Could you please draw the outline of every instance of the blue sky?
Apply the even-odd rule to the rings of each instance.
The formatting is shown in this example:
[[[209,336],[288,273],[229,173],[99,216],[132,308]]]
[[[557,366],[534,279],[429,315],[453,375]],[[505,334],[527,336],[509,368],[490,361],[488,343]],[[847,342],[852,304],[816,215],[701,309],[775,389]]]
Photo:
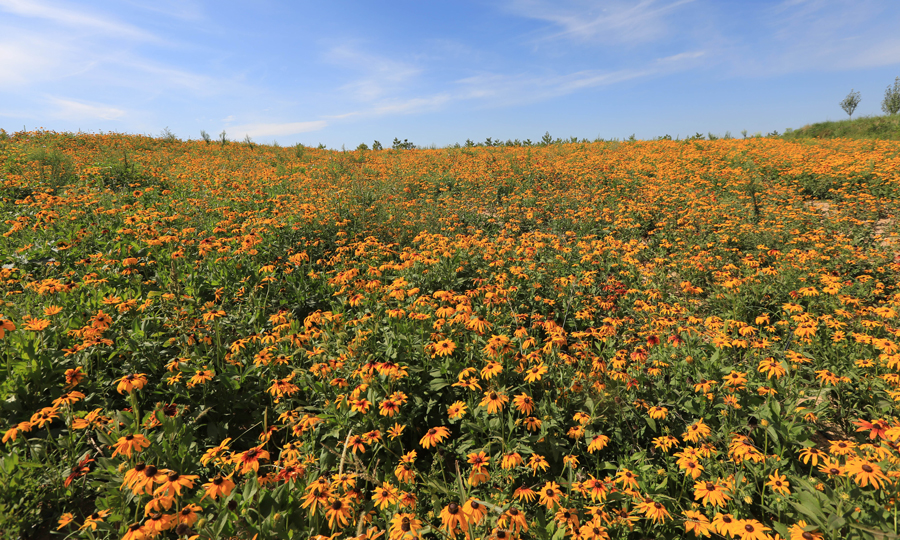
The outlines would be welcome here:
[[[884,90],[900,73],[900,2],[889,0],[631,0],[356,1],[277,1],[121,0],[110,1],[0,0],[0,126],[10,132],[41,127],[58,131],[109,131],[158,135],[166,127],[180,138],[199,138],[201,130],[237,141],[248,135],[256,142],[354,147],[377,140],[388,146],[395,136],[423,145],[494,139],[539,139],[548,130],[553,137],[649,138],[669,134],[768,132],[846,116],[837,104],[854,88],[863,96],[855,115],[879,115]]]

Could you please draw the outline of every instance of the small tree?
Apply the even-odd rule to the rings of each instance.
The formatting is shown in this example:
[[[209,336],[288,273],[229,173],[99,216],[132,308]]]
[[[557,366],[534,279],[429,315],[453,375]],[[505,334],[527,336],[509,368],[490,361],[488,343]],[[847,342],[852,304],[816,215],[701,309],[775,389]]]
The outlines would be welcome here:
[[[851,91],[844,100],[839,103],[841,107],[850,117],[852,120],[852,115],[857,107],[861,100],[859,92],[856,92],[851,89]]]
[[[896,77],[893,86],[889,85],[886,90],[884,99],[881,106],[882,110],[887,114],[892,115],[897,114],[900,110],[900,77]]]

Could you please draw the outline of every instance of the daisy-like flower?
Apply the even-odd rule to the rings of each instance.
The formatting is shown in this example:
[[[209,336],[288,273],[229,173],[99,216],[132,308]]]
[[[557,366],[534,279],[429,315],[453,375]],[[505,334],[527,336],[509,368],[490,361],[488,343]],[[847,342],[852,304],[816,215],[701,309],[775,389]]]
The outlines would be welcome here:
[[[823,540],[823,535],[816,529],[818,528],[808,525],[804,520],[800,520],[789,528],[790,540]]]
[[[520,394],[513,397],[513,404],[520,413],[525,415],[529,415],[533,412],[535,405],[534,400],[529,396],[525,394]]]
[[[715,507],[723,506],[731,498],[719,481],[714,482],[704,481],[699,481],[694,484],[694,496],[695,500],[701,500],[704,506],[712,505]]]
[[[452,340],[448,339],[444,339],[434,344],[434,356],[438,356],[442,357],[452,355],[456,348],[456,344]]]
[[[559,500],[562,493],[560,487],[557,483],[548,481],[539,491],[539,502],[545,505],[551,511],[555,506],[559,506]]]
[[[730,514],[726,514],[716,513],[712,521],[712,526],[716,533],[722,536],[737,536],[741,533],[737,530],[740,526],[740,521]]]
[[[702,536],[706,537],[710,537],[711,535],[712,526],[707,516],[695,510],[686,510],[681,513],[685,518],[684,526],[685,528],[685,532],[691,532],[698,537]]]
[[[592,440],[587,449],[589,453],[593,453],[597,451],[601,450],[607,446],[610,440],[608,436],[602,435],[596,435]]]
[[[833,456],[847,456],[854,453],[854,450],[856,446],[855,442],[847,440],[840,440],[830,442],[829,453]]]
[[[704,422],[702,418],[701,419],[688,426],[682,436],[685,441],[695,443],[708,437],[711,433],[711,429]]]
[[[530,502],[534,501],[537,497],[537,493],[533,491],[530,487],[526,486],[520,486],[513,492],[513,497],[520,501]]]
[[[654,523],[662,523],[672,518],[665,506],[660,503],[651,499],[645,499],[645,501],[636,506],[636,510],[644,514],[647,518],[651,519]]]
[[[576,530],[580,528],[580,525],[577,510],[568,508],[560,507],[554,516],[557,523],[560,526],[566,527],[572,530]]]
[[[138,453],[150,446],[150,441],[141,434],[129,434],[118,439],[114,446],[114,451],[111,456],[112,457],[121,454],[130,459],[133,452]]]
[[[156,495],[170,496],[170,490],[176,495],[181,495],[181,488],[192,489],[194,485],[193,481],[199,478],[195,475],[183,475],[174,471],[168,471],[160,486],[153,492]]]
[[[532,367],[525,371],[525,382],[529,383],[536,382],[540,381],[544,375],[548,372],[548,368],[542,363],[541,363]]]
[[[764,533],[772,529],[764,526],[758,521],[754,519],[745,519],[743,520],[739,520],[737,525],[732,529],[735,536],[739,536],[741,540],[765,540],[769,537]]]
[[[649,416],[653,419],[665,419],[668,413],[668,409],[664,407],[654,406],[649,409],[648,412]]]
[[[775,492],[786,497],[790,495],[790,484],[787,480],[785,475],[779,475],[777,468],[769,477],[766,485],[770,486],[774,492]]]
[[[546,459],[542,456],[538,454],[533,454],[528,461],[528,466],[532,468],[533,473],[537,473],[538,469],[545,471],[549,468],[549,464]]]
[[[389,482],[382,482],[382,485],[375,488],[372,498],[373,502],[382,510],[390,505],[395,504],[399,501],[399,490]]]
[[[678,445],[679,442],[678,439],[670,435],[655,437],[653,440],[654,447],[666,452],[671,448]]]
[[[209,497],[215,501],[218,497],[228,497],[235,486],[235,483],[226,477],[218,476],[217,477],[210,479],[210,481],[202,486],[205,491],[203,498]]]
[[[193,504],[188,504],[180,510],[176,516],[179,524],[190,526],[194,525],[201,517],[197,514],[203,510],[199,505]]]
[[[496,361],[489,361],[485,367],[481,371],[481,377],[486,380],[489,380],[494,377],[500,374],[503,370],[503,365]]]
[[[523,422],[526,428],[530,431],[536,431],[540,429],[542,424],[541,420],[535,417],[527,417]]]
[[[358,435],[353,435],[347,439],[346,444],[347,448],[355,455],[358,450],[361,453],[365,453],[365,445],[362,436]]]
[[[505,405],[509,401],[509,397],[504,394],[494,391],[485,392],[484,397],[480,403],[480,406],[486,407],[489,414],[501,411]]]
[[[774,378],[779,379],[786,374],[786,370],[780,362],[771,357],[765,359],[760,362],[757,369],[761,373],[765,373],[768,379]]]
[[[264,459],[268,460],[270,456],[268,451],[259,446],[237,454],[232,457],[232,461],[236,466],[236,470],[240,469],[240,474],[247,474],[251,472],[258,472],[259,468],[259,462]]]
[[[399,412],[400,405],[395,401],[389,398],[388,398],[379,403],[379,415],[384,416],[392,417]]]
[[[845,467],[848,474],[853,476],[855,482],[861,487],[867,487],[870,483],[875,488],[880,489],[885,485],[891,483],[883,473],[880,467],[877,463],[870,462],[864,459],[855,458],[848,461]]]
[[[468,522],[472,525],[478,525],[487,513],[487,507],[475,499],[469,499],[463,506],[463,512],[465,515]]]
[[[326,507],[326,515],[330,529],[334,530],[336,525],[342,528],[347,526],[352,513],[352,508],[349,501],[339,498],[334,498]]]
[[[129,374],[117,380],[117,392],[121,394],[126,393],[130,393],[134,390],[140,390],[146,385],[148,381],[145,374]]]
[[[449,419],[456,419],[460,418],[465,415],[467,411],[467,407],[464,401],[456,401],[448,407],[447,412]]]
[[[517,535],[528,530],[528,521],[524,513],[517,508],[511,507],[501,514],[496,524],[501,527],[505,527],[511,530],[512,534]]]
[[[309,516],[313,516],[319,508],[324,508],[329,502],[331,493],[329,484],[320,479],[313,482],[306,488],[307,492],[303,499],[304,502],[301,504],[301,508],[307,508]]]
[[[584,540],[609,540],[609,535],[606,528],[601,523],[599,519],[596,517],[589,522],[583,525],[579,530],[580,537]]]
[[[449,429],[443,426],[430,428],[420,440],[420,445],[427,449],[440,443],[450,435]]]
[[[517,452],[513,452],[505,455],[501,458],[501,468],[505,470],[509,470],[522,464],[524,461],[520,454]]]
[[[831,477],[838,476],[842,476],[846,470],[839,463],[829,460],[825,460],[819,467],[819,471]]]
[[[55,407],[44,407],[38,412],[32,415],[29,421],[31,425],[38,428],[42,428],[46,425],[52,423],[55,419],[59,417],[59,410]]]
[[[58,521],[58,526],[56,530],[60,530],[69,525],[74,520],[74,516],[71,512],[66,512],[61,515]]]
[[[620,484],[624,488],[638,490],[638,479],[636,475],[631,471],[627,469],[624,469],[616,473],[615,482]]]
[[[701,475],[705,468],[697,461],[693,459],[685,459],[683,460],[679,460],[678,463],[680,469],[684,470],[686,475],[689,475],[695,480]]]
[[[92,513],[90,516],[86,517],[84,522],[79,530],[91,529],[93,531],[97,531],[97,523],[102,523],[107,516],[111,513],[111,510],[107,509]]]
[[[389,437],[393,440],[401,435],[406,426],[404,425],[400,425],[399,423],[395,423],[388,431]]]
[[[812,460],[812,466],[817,466],[820,459],[825,460],[828,458],[828,454],[816,448],[811,447],[803,450],[800,454],[801,459],[805,464],[809,464]]]
[[[66,384],[66,388],[71,388],[77,386],[84,378],[85,374],[82,370],[81,366],[77,366],[76,368],[71,368],[66,370],[65,375]]]
[[[406,538],[419,538],[419,531],[422,527],[421,521],[417,519],[413,513],[397,513],[392,518],[388,536],[389,540],[403,540]]]
[[[453,502],[441,509],[440,516],[442,522],[440,528],[448,533],[454,539],[458,531],[467,529],[467,519],[462,508],[457,503]]]
[[[610,490],[605,482],[590,475],[589,479],[582,482],[581,487],[590,497],[592,501],[600,500],[601,501],[605,500]]]

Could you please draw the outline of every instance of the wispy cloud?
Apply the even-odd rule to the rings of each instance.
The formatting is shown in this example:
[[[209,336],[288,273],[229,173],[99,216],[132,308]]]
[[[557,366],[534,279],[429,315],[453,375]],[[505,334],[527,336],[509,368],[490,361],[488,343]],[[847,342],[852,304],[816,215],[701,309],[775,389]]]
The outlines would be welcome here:
[[[351,82],[340,86],[341,90],[347,92],[359,101],[370,102],[402,90],[409,81],[421,72],[420,69],[406,62],[379,55],[363,52],[351,45],[345,44],[333,48],[325,55],[324,60],[350,70],[356,74],[357,78]]]
[[[120,119],[126,115],[126,111],[120,108],[105,104],[87,102],[55,97],[49,97],[48,101],[55,109],[50,112],[50,117],[63,120],[86,121],[109,120],[116,120]]]
[[[37,18],[47,20],[65,26],[82,30],[90,29],[95,31],[99,30],[107,34],[139,40],[156,41],[162,41],[157,36],[136,26],[97,14],[91,14],[81,9],[77,10],[68,9],[38,0],[0,0],[0,10],[23,17]]]
[[[679,0],[664,2],[653,0],[642,0],[638,2],[615,0],[600,3],[582,0],[511,0],[507,5],[507,9],[516,15],[548,22],[560,30],[547,36],[544,39],[565,38],[594,41],[622,43],[645,42],[660,38],[670,31],[665,18],[677,8],[695,0]]]
[[[225,127],[227,131],[236,135],[241,135],[253,137],[266,137],[285,136],[322,130],[328,125],[326,121],[318,121],[297,122],[283,123],[252,123]]]

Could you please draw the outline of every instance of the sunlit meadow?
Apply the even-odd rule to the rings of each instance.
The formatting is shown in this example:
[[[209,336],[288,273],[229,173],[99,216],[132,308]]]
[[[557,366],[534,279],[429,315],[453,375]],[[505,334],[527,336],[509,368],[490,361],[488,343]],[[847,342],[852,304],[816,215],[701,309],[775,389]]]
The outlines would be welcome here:
[[[271,538],[397,540],[424,538],[588,540],[662,538],[786,539],[897,538],[900,483],[900,372],[897,216],[900,191],[900,145],[897,141],[744,139],[607,142],[419,150],[339,151],[118,134],[0,133],[0,341],[3,401],[0,416],[0,526],[14,538]]]

